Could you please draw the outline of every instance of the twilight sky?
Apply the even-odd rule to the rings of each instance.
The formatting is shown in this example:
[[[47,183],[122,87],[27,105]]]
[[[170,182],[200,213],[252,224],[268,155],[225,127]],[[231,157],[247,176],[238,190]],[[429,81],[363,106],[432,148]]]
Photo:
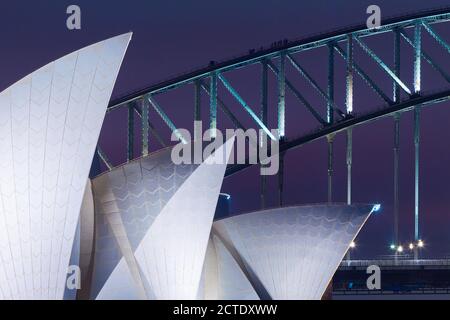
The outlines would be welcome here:
[[[116,97],[205,65],[211,60],[219,61],[245,53],[250,49],[270,46],[272,42],[284,39],[297,39],[351,25],[364,23],[367,17],[365,12],[368,5],[377,3],[381,8],[382,17],[403,15],[421,10],[449,6],[449,0],[367,1],[345,0],[326,1],[278,0],[231,0],[225,1],[201,0],[183,1],[179,0],[81,1],[50,0],[30,1],[0,2],[0,34],[2,46],[0,52],[0,91],[46,63],[77,49],[115,35],[130,31],[134,33],[113,93]],[[379,214],[372,216],[358,237],[354,257],[368,257],[389,254],[388,247],[392,239],[393,171],[393,119],[387,118],[354,129],[353,201],[358,202],[381,203],[383,209]],[[448,124],[450,117],[450,102],[423,109],[421,133],[421,233],[426,245],[423,255],[450,256],[450,215],[449,210],[450,152]],[[286,157],[285,182],[285,204],[326,202],[327,178],[326,142],[320,140],[291,151]],[[414,173],[412,113],[404,113],[401,121],[400,238],[406,245],[413,237]],[[235,213],[256,210],[259,204],[258,168],[252,168],[226,180],[222,191],[232,194],[232,209]],[[108,114],[99,143],[117,165],[125,160],[126,137],[125,133],[126,113],[121,111]],[[190,128],[193,111],[193,87],[188,87],[156,98],[179,127]],[[258,111],[260,70],[255,66],[226,75],[228,79],[254,109]],[[311,117],[287,91],[286,112],[287,136],[295,136],[318,127]],[[346,193],[345,136],[341,134],[336,138],[335,159],[334,200],[344,202]],[[298,61],[314,76],[324,89],[326,84],[326,49],[296,55]],[[366,112],[383,104],[355,74],[355,112]],[[370,75],[380,83],[386,94],[391,95],[393,82],[358,48],[355,52],[355,59]],[[290,65],[286,75],[319,110],[325,111],[325,103]],[[392,34],[367,40],[367,44],[381,57],[392,64]],[[345,63],[336,54],[336,102],[344,110]],[[424,35],[424,48],[450,73],[449,55],[436,45],[428,35]],[[82,30],[70,31],[66,28],[66,7],[71,4],[80,5],[82,14]],[[423,69],[423,88],[425,92],[445,88],[446,83],[424,63]],[[401,48],[405,58],[402,67],[402,78],[412,88],[412,50],[404,41]],[[245,119],[243,123],[250,127],[251,121],[223,88],[219,86],[219,94],[235,113]],[[276,204],[276,177],[269,179],[269,207]],[[269,101],[272,112],[276,104],[275,77],[270,74],[271,91]],[[449,22],[435,28],[450,43]],[[158,118],[154,124],[167,139],[170,133]],[[219,111],[219,120],[225,128],[231,126]],[[203,115],[207,115],[207,97],[203,96]],[[275,128],[275,119],[273,111],[268,121],[271,127]],[[151,136],[152,151],[158,148]],[[158,117],[152,112],[149,117]]]

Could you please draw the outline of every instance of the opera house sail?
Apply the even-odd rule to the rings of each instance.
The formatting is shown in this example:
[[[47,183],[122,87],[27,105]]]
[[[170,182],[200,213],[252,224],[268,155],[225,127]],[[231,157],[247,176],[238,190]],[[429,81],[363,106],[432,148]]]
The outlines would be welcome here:
[[[131,32],[89,46],[65,56],[35,71],[0,93],[0,280],[0,299],[62,299],[64,294],[68,268],[88,174],[104,117],[121,63],[131,37]]]
[[[96,250],[94,262],[91,298],[96,299],[196,299],[201,277],[210,233],[222,182],[234,139],[227,141],[200,165],[175,165],[170,158],[171,149],[162,150],[119,167],[94,179],[93,184],[96,212]]]
[[[209,280],[209,284],[205,284],[205,298],[214,299],[278,299],[285,300],[298,299],[302,300],[321,299],[329,283],[350,245],[369,216],[378,207],[371,205],[333,205],[312,205],[285,207],[254,212],[227,218],[214,222],[212,234],[212,245],[208,251],[205,268],[205,278]]]

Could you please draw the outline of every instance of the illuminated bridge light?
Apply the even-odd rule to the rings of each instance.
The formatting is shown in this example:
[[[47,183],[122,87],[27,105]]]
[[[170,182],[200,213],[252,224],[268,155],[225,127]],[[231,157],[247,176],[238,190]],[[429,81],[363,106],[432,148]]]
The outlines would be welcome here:
[[[371,213],[376,212],[377,212],[381,209],[381,205],[379,204],[375,204],[372,209]]]
[[[230,195],[226,193],[220,193],[220,195],[225,197],[227,199],[225,200],[230,200],[231,199],[231,195]]]

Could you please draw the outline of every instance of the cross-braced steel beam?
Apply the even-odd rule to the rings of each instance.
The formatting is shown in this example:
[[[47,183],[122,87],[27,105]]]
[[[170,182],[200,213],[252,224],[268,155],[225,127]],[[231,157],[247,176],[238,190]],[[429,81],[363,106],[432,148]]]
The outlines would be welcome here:
[[[328,66],[327,89],[327,124],[332,124],[334,120],[334,115],[333,111],[334,105],[334,80],[335,72],[334,44],[330,43],[328,47]]]
[[[352,139],[352,128],[348,128],[350,129],[347,129],[347,150],[346,154],[347,172],[347,204],[351,205],[352,201],[352,144],[353,146]]]
[[[108,170],[113,170],[111,169],[115,167],[113,165],[110,161],[106,155],[103,151],[99,146],[97,146],[96,151],[99,157],[105,165],[106,166]]]
[[[397,29],[395,30],[394,31],[394,72],[396,76],[400,78],[401,57],[400,54],[401,45],[400,40],[401,30]],[[395,103],[396,103],[400,102],[401,98],[401,89],[399,85],[396,81],[393,81],[393,99]]]
[[[146,97],[154,109],[166,124],[171,130],[174,135],[184,144],[188,143],[186,140],[179,131],[171,120],[163,110],[157,102],[151,95],[147,95]]]
[[[147,125],[148,123],[148,128],[153,136],[163,148],[167,146],[166,145],[164,141],[155,128],[152,124],[148,118]],[[143,113],[138,107],[136,104],[133,104],[134,109],[137,115],[142,119],[143,117]],[[147,109],[148,107],[148,100],[146,99],[140,99],[140,104],[143,105],[144,103],[147,104]]]
[[[317,121],[319,121],[322,125],[326,125],[327,123],[315,109],[307,100],[295,87],[286,77],[285,81],[286,85],[291,91],[294,95],[307,109],[314,117]],[[277,77],[279,72],[278,69],[272,62],[268,61],[268,66]]]
[[[353,111],[353,70],[354,66],[353,59],[353,41],[354,37],[351,33],[347,38],[347,58],[346,63],[347,61],[346,70],[346,110],[347,114],[351,114]]]
[[[218,76],[217,72],[212,72],[210,78],[211,76],[210,93],[210,123],[211,137],[214,138],[216,137],[217,121],[217,80]]]
[[[429,63],[431,67],[439,73],[446,81],[450,83],[450,76],[439,64],[435,62],[433,58],[422,49],[421,51],[422,53],[422,58],[428,63]],[[399,29],[401,35],[411,47],[415,50],[415,46],[414,41],[403,29]]]
[[[333,105],[334,103],[334,70],[335,66],[334,62],[334,46],[331,42],[328,48],[328,65],[327,98],[327,124],[332,126],[334,119]],[[327,169],[328,177],[328,184],[327,195],[328,203],[332,203],[332,197],[333,189],[332,191],[333,182],[332,184],[333,174],[333,145],[334,135],[332,134],[327,136],[328,150],[328,171]]]
[[[405,83],[398,77],[395,74],[374,52],[363,42],[358,37],[354,37],[354,39],[369,56],[395,81],[397,82],[404,91],[410,95],[412,94],[411,90],[407,87]]]
[[[421,28],[422,24],[420,20],[416,21],[414,29],[414,47],[415,51],[414,60],[414,90],[415,94],[419,94],[421,90],[421,58],[422,54],[421,49],[422,49],[421,38]]]
[[[278,57],[281,49],[289,54],[293,54],[326,46],[331,42],[338,42],[345,41],[347,34],[352,33],[356,37],[360,39],[390,32],[397,28],[403,29],[413,27],[416,20],[421,20],[423,24],[429,26],[450,21],[450,13],[448,8],[444,9],[434,10],[408,16],[403,16],[383,21],[383,25],[375,29],[368,29],[365,23],[357,27],[351,27],[343,30],[330,32],[321,36],[314,36],[309,38],[296,41],[291,41],[279,48],[278,47],[264,48],[263,50],[226,61],[220,63],[216,63],[204,68],[178,76],[170,80],[162,82],[126,95],[112,101],[107,111],[110,111],[122,106],[126,103],[130,101],[148,94],[154,95],[166,92],[187,84],[191,83],[196,80],[208,77],[212,71],[226,72],[259,63],[263,59],[272,59]]]
[[[327,136],[328,151],[328,168],[327,172],[328,176],[328,182],[327,197],[328,203],[331,203],[333,198],[332,194],[333,194],[332,186],[333,168],[333,146],[334,134],[331,134]]]
[[[145,100],[140,100],[141,102],[142,115],[141,119],[142,135],[142,151],[141,153],[144,157],[148,155],[149,151],[149,127],[150,129],[149,122],[149,113],[148,102]]]
[[[201,82],[200,80],[196,80],[194,83],[195,88],[194,103],[194,120],[197,121],[201,121]]]
[[[250,124],[265,131],[259,136],[260,140],[252,142],[260,147],[264,136],[280,140],[280,153],[284,154],[288,150],[301,144],[321,138],[328,138],[328,201],[333,202],[332,180],[333,176],[333,138],[341,132],[345,132],[347,137],[346,155],[347,175],[347,202],[352,204],[352,127],[387,116],[394,117],[394,241],[398,244],[399,179],[400,113],[414,110],[415,182],[414,231],[416,241],[421,236],[419,232],[419,182],[420,110],[427,105],[450,100],[450,89],[432,93],[422,92],[426,79],[421,79],[422,59],[428,63],[450,84],[450,74],[440,64],[424,51],[421,35],[423,28],[434,40],[432,45],[441,46],[450,54],[450,45],[435,32],[434,27],[437,22],[450,21],[450,11],[437,11],[429,15],[416,15],[406,18],[383,21],[383,26],[374,30],[368,30],[366,26],[351,28],[341,31],[293,42],[287,42],[280,46],[254,51],[248,55],[222,62],[211,64],[207,67],[152,86],[121,98],[110,106],[111,111],[119,105],[127,107],[129,102],[141,99],[146,99],[175,134],[179,133],[174,124],[154,100],[155,95],[190,84],[195,84],[195,99],[194,120],[201,120],[200,99],[200,91],[204,90],[209,96],[209,127],[214,130],[218,125],[217,108],[218,106],[231,121],[236,128],[244,129],[238,113],[234,114],[219,98],[217,90],[219,80],[257,124]],[[261,64],[262,72],[260,109],[254,111],[222,75],[247,66]],[[318,127],[311,133],[303,133],[296,137],[290,136],[286,129],[299,125],[302,119],[285,117],[286,107],[286,87],[300,101],[319,123]],[[308,67],[294,54],[314,49],[328,47],[328,74],[322,74],[323,78],[328,77],[327,88],[319,86],[323,80],[307,72]],[[353,86],[354,74],[358,74],[381,99],[386,102],[382,107],[368,112],[359,108],[354,103],[353,96],[358,88]],[[353,49],[354,42],[387,74],[392,84],[392,93],[382,90],[385,86],[365,72],[362,63],[358,65],[354,60]],[[301,87],[296,88],[286,77],[286,58],[293,67],[324,100],[327,109],[314,107],[305,97]],[[394,35],[394,64],[392,68],[371,49],[365,40],[375,34]],[[345,78],[345,109],[340,110],[334,98],[335,90],[335,51],[344,59],[347,69]],[[412,81],[403,79],[400,74],[400,43],[402,36],[413,49],[414,59],[408,68],[414,72]],[[142,109],[142,151],[144,156],[148,151],[148,134],[152,129],[146,110]],[[280,170],[278,176],[278,203],[283,205],[283,157],[281,157]],[[128,132],[128,146],[127,159],[131,160],[136,152],[133,152],[133,132],[130,128]],[[266,178],[261,176],[261,207],[266,207]],[[276,76],[276,84],[269,88],[267,77],[269,67]],[[274,120],[278,133],[270,134],[268,122],[269,118]],[[270,106],[268,102],[268,95],[275,96],[277,101]],[[128,111],[130,125],[133,120],[129,109]],[[407,33],[408,28],[413,31],[410,37]],[[393,42],[385,42],[385,46],[391,46]],[[237,172],[234,168],[226,172]]]
[[[127,128],[128,128],[127,132],[128,136],[127,151],[127,161],[133,160],[134,156],[134,109],[132,105],[136,102],[130,102],[128,106],[128,124]]]
[[[371,88],[384,100],[389,104],[392,104],[393,102],[383,91],[368,75],[355,61],[353,61],[353,65],[354,69],[358,74],[369,86]],[[347,61],[347,55],[343,49],[337,44],[335,44],[334,47],[337,52],[342,56],[345,61]]]
[[[279,156],[279,162],[278,181],[278,204],[280,207],[283,206],[283,202],[284,182],[284,153],[281,153]]]
[[[352,34],[349,34],[347,38],[347,57],[346,80],[346,110],[347,114],[353,114],[353,71],[354,67],[353,62],[353,40],[354,38]],[[347,150],[346,154],[347,174],[347,204],[351,205],[352,189],[352,128],[347,129]]]
[[[268,63],[266,59],[261,62],[261,92],[260,90],[261,98],[261,120],[267,127],[268,106]],[[261,175],[260,181],[261,185],[260,196],[261,209],[264,209],[266,206],[266,186],[267,182],[266,179],[266,175]],[[265,133],[261,132],[260,135],[260,139],[259,148],[265,148],[265,144],[267,143],[267,139],[262,136]]]
[[[441,36],[436,33],[428,23],[424,22],[422,22],[422,24],[427,32],[445,49],[449,54],[450,52],[450,46]]]
[[[260,128],[264,130],[269,137],[273,140],[277,140],[270,130],[265,126],[261,120],[239,94],[224,77],[223,74],[219,74],[218,77],[221,81],[225,87],[247,112],[259,126]]]
[[[238,119],[231,111],[219,96],[217,96],[217,101],[218,105],[221,110],[232,122],[235,128],[239,128],[245,131],[246,130],[245,128]],[[210,95],[210,88],[206,83],[200,82],[201,84],[202,89],[209,95]]]
[[[348,129],[376,121],[383,118],[392,116],[396,113],[401,112],[413,111],[416,106],[420,106],[421,108],[430,107],[440,103],[450,101],[450,89],[441,91],[424,96],[418,96],[384,108],[380,108],[374,111],[349,118],[346,121],[336,122],[332,125],[322,127],[312,132],[287,139],[281,143],[279,148],[280,152],[286,152],[294,149],[306,144],[325,138],[330,134],[344,132]],[[251,164],[237,164],[229,167],[226,172],[226,176],[229,176],[238,172],[251,166]]]
[[[332,108],[329,110],[327,109],[327,118],[328,116],[328,111],[333,111],[331,110],[336,110],[337,114],[342,116],[344,114],[343,113],[335,103],[329,96],[328,94],[324,92],[313,78],[291,55],[287,55],[288,60],[289,60],[294,67],[311,85],[327,102],[327,104]]]
[[[197,79],[194,83],[195,92],[194,99],[194,121],[197,122],[201,121],[201,81]],[[202,133],[197,130],[194,130],[194,141],[201,141],[202,139]]]
[[[285,65],[286,53],[282,51],[280,54],[279,61],[278,84],[278,138],[283,139],[285,135],[285,83],[286,79],[285,74]]]

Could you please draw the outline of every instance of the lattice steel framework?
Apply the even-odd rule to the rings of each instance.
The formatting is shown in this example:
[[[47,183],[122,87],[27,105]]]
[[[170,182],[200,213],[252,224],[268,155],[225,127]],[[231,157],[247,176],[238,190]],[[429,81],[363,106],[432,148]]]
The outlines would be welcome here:
[[[218,109],[238,128],[246,130],[238,116],[230,109],[220,97],[219,87],[228,92],[251,118],[256,129],[261,129],[271,139],[280,139],[279,205],[282,205],[283,178],[283,154],[293,148],[321,138],[328,138],[328,201],[332,203],[333,147],[334,135],[345,130],[347,137],[346,163],[347,167],[347,202],[352,203],[352,128],[389,115],[394,118],[394,241],[398,242],[398,216],[399,134],[401,113],[414,110],[415,178],[415,239],[420,240],[419,219],[419,158],[420,136],[420,111],[424,106],[450,100],[450,74],[428,54],[422,44],[423,34],[428,33],[434,41],[434,45],[444,48],[450,55],[450,45],[435,30],[434,25],[450,21],[450,9],[446,8],[382,21],[381,27],[374,29],[367,29],[365,25],[344,29],[294,42],[283,41],[267,50],[251,51],[247,55],[220,63],[212,63],[207,67],[143,89],[110,102],[108,113],[121,108],[128,108],[128,140],[127,159],[131,160],[137,156],[133,148],[134,131],[133,110],[141,119],[142,141],[142,155],[148,154],[149,142],[149,134],[153,135],[158,144],[165,146],[164,142],[152,123],[159,119],[149,119],[148,108],[153,108],[163,121],[183,144],[187,142],[178,130],[174,120],[169,117],[156,99],[158,95],[189,85],[194,85],[193,104],[194,120],[201,120],[201,98],[202,90],[209,98],[209,112],[207,122],[211,129],[217,129]],[[259,110],[247,102],[227,78],[228,73],[253,65],[261,65],[261,89]],[[286,91],[292,94],[300,104],[304,106],[317,122],[317,128],[314,132],[295,136],[286,136],[286,127],[297,124],[302,119],[286,118]],[[322,89],[317,81],[300,63],[297,56],[303,52],[323,47],[328,48],[328,56],[327,89]],[[354,77],[360,77],[376,94],[385,106],[366,113],[358,113],[358,106],[353,103]],[[393,93],[384,92],[381,85],[364,70],[364,66],[355,60],[354,51],[357,48],[366,54],[388,77],[393,83]],[[321,108],[314,106],[286,75],[286,68],[293,68],[322,98],[326,104],[325,117]],[[434,93],[425,93],[421,91],[421,71],[423,62],[428,64],[447,82],[447,88]],[[273,135],[268,126],[268,70],[275,74],[277,100],[276,113],[278,136]],[[386,42],[385,47],[393,51],[393,66],[382,59],[367,43],[367,38],[378,34],[391,34],[394,41]],[[338,106],[335,99],[336,56],[340,56],[346,65],[345,88],[345,106]],[[400,50],[402,40],[413,50],[413,65],[401,56]],[[413,69],[413,80],[410,84],[400,73],[400,67]],[[113,167],[106,154],[98,147],[97,154],[109,170]],[[233,174],[249,166],[245,165],[230,165],[227,170],[227,175]],[[261,206],[265,207],[266,180],[261,177]]]

